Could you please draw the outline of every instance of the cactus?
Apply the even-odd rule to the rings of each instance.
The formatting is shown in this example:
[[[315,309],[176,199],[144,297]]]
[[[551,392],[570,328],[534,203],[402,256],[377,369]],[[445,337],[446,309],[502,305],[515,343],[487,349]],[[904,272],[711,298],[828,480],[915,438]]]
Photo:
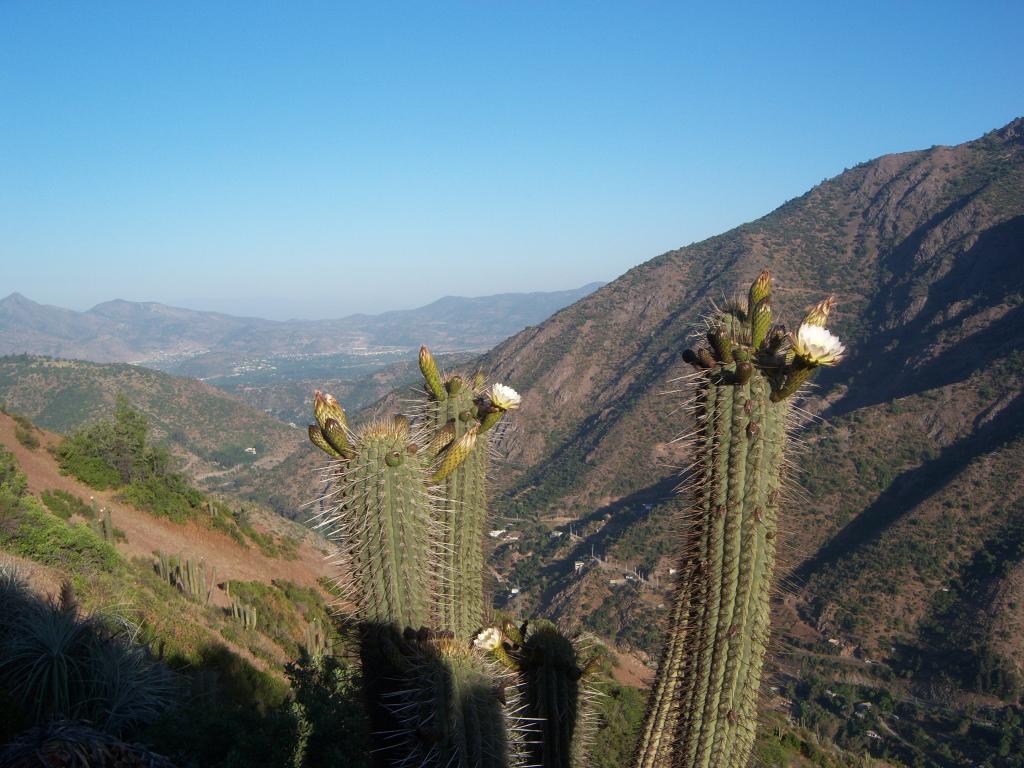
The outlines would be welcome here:
[[[499,385],[484,393],[482,375],[476,375],[469,386],[461,376],[442,377],[430,353],[422,347],[420,357],[426,395],[423,412],[413,433],[405,416],[369,424],[356,432],[350,431],[344,411],[333,397],[317,392],[313,400],[316,423],[308,428],[311,441],[334,460],[329,469],[336,482],[317,524],[338,540],[348,568],[342,583],[359,610],[364,693],[379,741],[373,757],[377,765],[502,766],[516,763],[524,755],[515,704],[509,703],[511,674],[470,644],[485,616],[483,545],[487,510],[485,486],[488,434],[505,412],[519,406],[515,391]]]
[[[159,551],[153,568],[159,575],[162,580],[178,588],[184,595],[205,605],[209,605],[212,599],[213,591],[216,585],[216,567],[213,567],[208,580],[205,561],[201,559],[197,565],[191,558],[184,558],[183,554],[179,554],[176,559],[171,558],[163,551]]]
[[[163,582],[172,583],[171,572],[172,574],[170,560],[166,552],[160,550],[154,565],[155,570]]]
[[[100,527],[103,539],[108,543],[113,543],[115,538],[114,528],[109,508],[103,510],[103,515],[100,522]]]
[[[244,604],[234,599],[231,605],[232,616],[235,620],[240,621],[245,629],[255,630],[257,626],[257,607]]]
[[[504,622],[501,632],[509,649],[498,646],[492,651],[501,659],[508,659],[519,673],[524,690],[524,716],[537,723],[540,738],[528,741],[529,763],[549,768],[583,768],[587,763],[587,752],[595,719],[592,700],[596,694],[587,688],[584,679],[596,662],[596,654],[587,660],[579,638],[571,638],[551,622],[540,620],[517,627],[511,622]]]
[[[806,320],[787,348],[783,331],[771,325],[770,278],[766,270],[753,282],[746,305],[734,307],[710,322],[706,346],[685,352],[684,359],[696,368],[697,395],[693,407],[697,422],[692,518],[684,532],[682,560],[666,643],[649,702],[635,765],[640,768],[668,765],[737,768],[747,765],[756,731],[756,701],[769,634],[770,605],[789,398],[818,366],[838,362],[844,347],[819,324],[809,333]]]
[[[396,763],[425,766],[461,766],[479,768],[504,768],[522,759],[522,740],[519,735],[517,692],[509,675],[477,649],[449,637],[435,637],[421,633],[417,638],[406,638],[403,649],[404,669],[400,676],[401,688],[388,694],[388,707],[400,725],[394,737],[397,742],[392,748],[401,755]]]
[[[313,618],[311,622],[306,625],[304,632],[304,642],[303,646],[308,656],[315,659],[320,658],[330,653],[331,644],[326,631],[317,618]]]
[[[518,395],[510,388],[483,390],[483,374],[477,373],[468,381],[458,374],[442,378],[435,361],[426,346],[420,348],[419,360],[426,398],[423,419],[430,436],[427,454],[438,457],[433,479],[442,485],[438,512],[443,537],[438,543],[438,557],[442,564],[437,603],[440,629],[466,641],[484,625],[489,604],[485,597],[483,547],[487,513],[486,477],[488,466],[489,432],[506,411],[518,406]],[[506,399],[491,397],[496,390],[511,393]]]
[[[400,628],[426,626],[431,623],[436,569],[431,562],[434,523],[423,453],[418,443],[410,436],[407,423],[401,420],[374,422],[350,438],[333,429],[339,422],[331,415],[323,420],[335,433],[323,432],[324,439],[338,455],[338,464],[335,468],[339,486],[334,493],[334,505],[322,514],[319,524],[338,540],[348,564],[349,591],[365,620],[384,623],[395,622]]]

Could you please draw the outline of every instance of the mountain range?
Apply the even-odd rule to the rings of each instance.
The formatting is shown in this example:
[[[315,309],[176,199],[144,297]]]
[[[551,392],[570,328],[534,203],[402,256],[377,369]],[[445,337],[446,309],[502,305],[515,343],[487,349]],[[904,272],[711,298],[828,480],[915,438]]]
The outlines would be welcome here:
[[[0,301],[0,354],[31,354],[105,362],[132,362],[194,376],[216,375],[252,358],[318,356],[391,349],[410,349],[427,342],[440,351],[485,349],[593,291],[601,283],[592,283],[577,289],[551,292],[509,293],[477,298],[445,297],[417,309],[391,311],[376,315],[357,314],[334,320],[303,320],[275,321],[170,307],[160,303],[117,300],[102,303],[83,313],[36,303],[15,292]]]

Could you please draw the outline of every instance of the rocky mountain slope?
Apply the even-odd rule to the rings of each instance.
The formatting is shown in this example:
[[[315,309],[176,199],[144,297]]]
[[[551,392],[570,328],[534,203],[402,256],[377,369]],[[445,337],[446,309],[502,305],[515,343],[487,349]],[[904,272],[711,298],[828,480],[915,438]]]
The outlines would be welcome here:
[[[1024,644],[1014,629],[1021,621],[1020,573],[1024,551],[1024,118],[973,142],[882,157],[847,170],[757,221],[646,262],[540,325],[520,333],[484,356],[483,367],[525,393],[508,464],[496,473],[501,490],[495,503],[518,531],[518,541],[499,540],[494,562],[517,596],[563,618],[581,621],[634,647],[653,649],[658,635],[652,628],[666,601],[677,513],[683,503],[672,494],[687,459],[671,441],[686,429],[677,379],[688,371],[681,357],[710,302],[723,300],[767,266],[777,277],[777,315],[795,320],[822,292],[835,292],[839,304],[831,325],[851,350],[847,361],[822,375],[803,407],[823,420],[802,430],[805,494],[788,508],[787,598],[777,605],[782,641],[838,657],[844,647],[913,682],[904,692],[950,701],[1015,700],[1024,690]]]

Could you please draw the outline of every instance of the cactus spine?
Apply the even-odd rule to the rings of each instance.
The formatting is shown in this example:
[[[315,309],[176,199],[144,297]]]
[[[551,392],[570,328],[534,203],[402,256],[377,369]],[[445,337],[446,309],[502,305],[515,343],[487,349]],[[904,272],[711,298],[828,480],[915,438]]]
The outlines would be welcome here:
[[[769,634],[770,606],[789,398],[818,366],[839,361],[844,347],[822,327],[808,334],[806,320],[786,351],[784,332],[771,326],[770,277],[766,270],[752,284],[745,307],[734,307],[712,321],[705,346],[683,355],[697,370],[695,462],[692,517],[684,532],[683,555],[667,640],[650,698],[636,762],[638,768],[668,765],[741,768],[747,764],[756,732],[756,703]]]

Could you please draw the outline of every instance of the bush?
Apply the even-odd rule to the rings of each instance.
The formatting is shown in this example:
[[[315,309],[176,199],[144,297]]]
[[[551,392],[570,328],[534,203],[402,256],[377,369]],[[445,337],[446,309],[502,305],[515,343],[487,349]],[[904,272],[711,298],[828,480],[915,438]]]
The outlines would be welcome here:
[[[0,446],[0,490],[6,490],[16,497],[22,496],[27,488],[27,481],[25,475],[21,473],[14,455]]]
[[[155,476],[137,480],[122,489],[120,495],[122,499],[138,508],[158,516],[165,517],[180,523],[192,518],[203,505],[204,497],[200,491],[190,486],[177,474],[168,476]]]
[[[100,490],[118,487],[120,483],[120,475],[116,470],[99,457],[67,452],[63,443],[58,452],[61,470],[64,474],[70,474],[91,487]]]
[[[328,655],[314,659],[304,654],[299,660],[286,666],[286,671],[292,686],[299,733],[294,758],[297,764],[308,766],[348,766],[356,768],[367,765],[366,757],[369,753],[369,727],[361,704],[360,679],[356,670],[337,657]]]
[[[170,453],[165,447],[151,444],[148,439],[149,429],[148,421],[142,412],[133,408],[123,396],[119,396],[113,417],[99,421],[76,430],[63,441],[56,452],[63,470],[98,488],[119,487],[148,478],[172,475]]]
[[[33,497],[17,497],[9,490],[0,488],[0,546],[14,553],[47,565],[55,566],[75,572],[94,570],[113,572],[119,562],[117,552],[86,526],[80,524],[70,525],[47,513]]]
[[[39,447],[40,441],[33,432],[18,425],[15,429],[15,436],[19,443],[28,449],[33,450]]]
[[[90,520],[95,518],[95,513],[92,507],[77,496],[62,490],[46,490],[41,493],[40,497],[46,507],[57,516],[67,521],[73,514]]]

